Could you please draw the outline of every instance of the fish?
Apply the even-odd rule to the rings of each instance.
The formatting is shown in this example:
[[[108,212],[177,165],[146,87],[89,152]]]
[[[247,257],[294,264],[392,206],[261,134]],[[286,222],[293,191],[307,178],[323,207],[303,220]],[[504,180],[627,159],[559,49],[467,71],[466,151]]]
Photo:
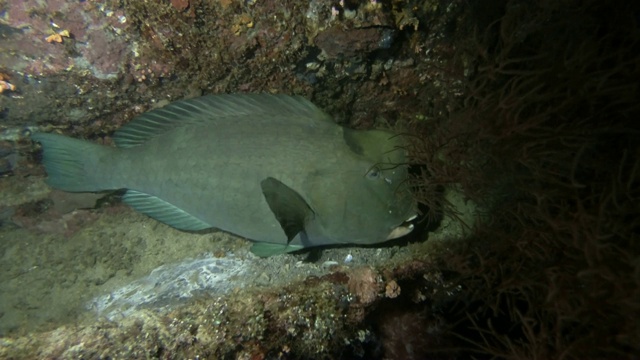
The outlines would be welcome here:
[[[408,169],[405,142],[401,136],[386,130],[355,130],[336,124],[330,116],[303,97],[280,94],[218,94],[177,101],[139,115],[114,133],[114,147],[52,133],[35,132],[30,137],[42,145],[42,161],[48,176],[46,181],[49,186],[68,192],[97,192],[124,189],[123,201],[137,211],[180,230],[195,232],[207,229],[222,230],[253,241],[252,253],[265,257],[318,246],[345,244],[360,245],[376,244],[407,235],[414,227],[411,221],[417,217],[417,206],[408,184]]]

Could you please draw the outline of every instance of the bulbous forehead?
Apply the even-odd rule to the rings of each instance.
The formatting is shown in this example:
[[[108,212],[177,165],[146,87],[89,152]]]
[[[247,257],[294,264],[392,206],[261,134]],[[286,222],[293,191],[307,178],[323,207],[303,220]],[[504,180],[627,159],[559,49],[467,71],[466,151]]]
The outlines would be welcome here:
[[[385,130],[354,130],[345,128],[343,131],[343,139],[352,152],[369,160],[374,162],[398,164],[406,162],[406,148],[407,142],[404,136]]]

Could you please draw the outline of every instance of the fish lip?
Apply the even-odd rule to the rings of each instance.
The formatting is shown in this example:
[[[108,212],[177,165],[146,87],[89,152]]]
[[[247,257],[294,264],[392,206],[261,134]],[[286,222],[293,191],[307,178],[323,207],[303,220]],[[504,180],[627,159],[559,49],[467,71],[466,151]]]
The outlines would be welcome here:
[[[413,220],[416,219],[418,215],[414,214],[411,216],[405,221],[400,225],[392,229],[388,236],[387,236],[386,240],[390,240],[402,237],[412,232],[415,227],[413,223],[409,223]]]

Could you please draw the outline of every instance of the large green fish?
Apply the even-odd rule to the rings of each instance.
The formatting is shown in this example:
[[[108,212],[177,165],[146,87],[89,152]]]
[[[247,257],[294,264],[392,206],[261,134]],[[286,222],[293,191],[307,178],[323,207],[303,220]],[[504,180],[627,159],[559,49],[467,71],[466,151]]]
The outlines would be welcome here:
[[[37,133],[31,137],[43,145],[43,162],[48,173],[48,185],[70,192],[90,192],[115,189],[127,189],[123,200],[138,211],[178,229],[194,231],[210,228],[217,228],[256,241],[251,250],[261,257],[320,245],[347,244],[374,244],[405,235],[414,228],[408,221],[415,219],[416,207],[405,180],[408,176],[402,138],[381,130],[358,131],[339,126],[325,113],[302,97],[281,95],[248,94],[244,95],[213,95],[175,102],[165,107],[142,114],[114,134],[115,147],[108,147],[55,134]]]

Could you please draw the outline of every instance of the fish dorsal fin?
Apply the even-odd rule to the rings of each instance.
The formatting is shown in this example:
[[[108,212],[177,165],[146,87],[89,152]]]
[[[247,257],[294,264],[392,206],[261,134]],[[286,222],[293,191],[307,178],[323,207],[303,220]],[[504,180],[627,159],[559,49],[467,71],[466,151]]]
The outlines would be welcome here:
[[[137,211],[180,230],[195,231],[211,228],[212,226],[196,218],[190,214],[175,206],[161,199],[151,195],[133,190],[128,190],[123,197],[124,202],[131,206]]]
[[[246,120],[257,121],[277,118],[298,119],[307,123],[311,120],[332,122],[331,117],[318,108],[308,100],[300,96],[292,96],[281,94],[276,95],[268,94],[221,94],[219,95],[210,95],[174,102],[166,106],[143,113],[121,128],[114,135],[114,141],[118,147],[135,147],[150,139],[177,127],[228,120],[237,121]]]
[[[313,212],[305,200],[295,191],[276,179],[269,177],[260,182],[264,196],[271,210],[287,236],[288,244],[297,235],[305,230],[305,226],[308,220],[313,216]]]

